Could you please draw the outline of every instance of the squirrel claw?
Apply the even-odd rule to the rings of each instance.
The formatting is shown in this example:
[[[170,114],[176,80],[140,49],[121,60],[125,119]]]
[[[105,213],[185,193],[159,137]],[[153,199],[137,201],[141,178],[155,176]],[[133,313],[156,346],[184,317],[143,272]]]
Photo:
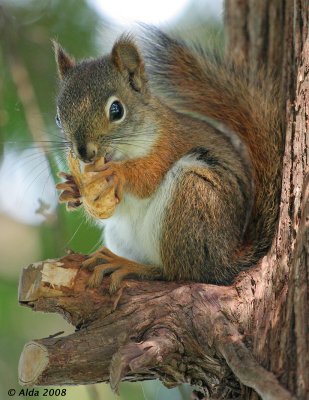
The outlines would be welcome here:
[[[78,193],[78,190],[74,182],[68,181],[64,181],[66,182],[57,183],[56,185],[56,189],[61,190],[65,190]]]
[[[77,208],[82,204],[81,200],[81,196],[79,190],[73,177],[73,176],[68,174],[64,172],[60,172],[59,171],[58,176],[65,179],[65,180],[66,181],[55,184],[57,189],[62,191],[59,196],[59,202],[62,203],[66,203],[66,207],[68,211],[73,211]]]
[[[75,211],[76,209],[77,208],[81,206],[82,204],[83,203],[79,200],[75,201],[71,201],[67,202],[66,209],[69,211]]]
[[[118,256],[111,252],[108,248],[104,247],[102,247],[102,248],[95,252],[90,255],[82,264],[82,268],[93,269],[93,268],[92,264],[97,265],[102,263],[102,261],[108,262],[112,260],[113,258],[118,257]]]
[[[65,190],[60,194],[59,198],[59,202],[61,203],[66,202],[74,202],[78,200],[79,199],[79,195],[74,192],[68,191],[69,190]]]
[[[57,175],[59,178],[63,178],[67,180],[68,181],[73,181],[73,176],[65,172],[61,171],[57,173]]]

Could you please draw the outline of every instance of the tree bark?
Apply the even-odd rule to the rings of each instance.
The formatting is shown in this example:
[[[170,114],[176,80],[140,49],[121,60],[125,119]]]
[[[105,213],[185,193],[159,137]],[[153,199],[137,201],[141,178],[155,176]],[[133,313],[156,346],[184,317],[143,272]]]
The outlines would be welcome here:
[[[251,287],[255,293],[252,299],[251,314],[249,331],[254,332],[252,346],[256,358],[267,368],[273,371],[283,384],[300,399],[309,399],[309,269],[308,254],[309,250],[308,233],[308,140],[309,68],[309,5],[309,1],[277,0],[269,2],[257,1],[228,0],[226,4],[225,18],[228,41],[226,48],[227,54],[233,57],[241,56],[250,66],[250,70],[254,72],[260,65],[265,65],[269,73],[276,74],[281,82],[282,113],[286,128],[286,141],[283,165],[283,181],[279,227],[272,249],[262,263],[260,275]],[[254,399],[254,395],[248,393],[245,398]],[[242,26],[237,26],[237,20],[244,21]],[[248,303],[248,286],[244,285],[247,290],[245,296]]]
[[[35,310],[61,313],[66,319],[77,327],[77,332],[67,337],[51,337],[27,343],[20,358],[19,373],[21,385],[37,385],[104,382],[109,381],[116,391],[120,380],[130,381],[159,378],[170,387],[186,381],[196,386],[206,399],[258,399],[290,399],[294,396],[301,400],[309,398],[309,205],[308,144],[309,64],[308,18],[309,2],[300,0],[276,0],[269,2],[261,0],[226,0],[225,20],[228,39],[226,49],[227,55],[250,65],[253,74],[264,63],[269,73],[279,76],[281,83],[282,118],[286,128],[286,143],[283,164],[283,184],[278,232],[268,255],[261,260],[257,266],[240,275],[237,281],[230,287],[169,282],[137,282],[128,280],[116,294],[109,296],[107,278],[99,289],[86,288],[88,272],[78,268],[85,257],[75,253],[61,259],[43,262],[24,270],[20,280],[19,301]]]

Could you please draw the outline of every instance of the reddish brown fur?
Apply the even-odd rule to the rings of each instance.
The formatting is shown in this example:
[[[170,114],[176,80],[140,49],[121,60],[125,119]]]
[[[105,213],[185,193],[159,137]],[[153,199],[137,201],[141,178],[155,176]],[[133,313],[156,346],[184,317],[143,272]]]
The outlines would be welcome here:
[[[185,113],[193,113],[198,116],[206,116],[222,122],[236,133],[246,145],[252,167],[252,174],[255,186],[253,209],[244,241],[253,244],[247,252],[232,262],[240,269],[247,267],[259,258],[271,244],[278,216],[281,182],[282,160],[282,145],[283,141],[279,110],[279,94],[275,79],[267,77],[261,70],[254,82],[249,82],[246,72],[238,69],[227,60],[217,59],[211,54],[204,54],[200,51],[193,51],[184,44],[171,39],[158,30],[154,29],[149,34],[150,45],[146,45],[148,52],[148,59],[153,83],[158,86],[158,92],[170,106]]]
[[[81,76],[88,79],[88,70],[94,71],[94,79],[101,79],[99,66],[103,65],[111,81],[117,89],[116,94],[127,102],[129,116],[121,129],[127,133],[127,141],[136,130],[154,126],[155,139],[148,152],[142,156],[107,163],[109,173],[118,177],[115,182],[118,192],[126,191],[140,198],[149,198],[163,182],[166,175],[183,156],[192,152],[196,160],[201,159],[201,164],[186,164],[175,177],[172,196],[165,212],[160,245],[163,264],[163,278],[168,279],[183,279],[225,284],[230,283],[240,270],[249,267],[266,251],[271,242],[278,214],[280,182],[282,140],[277,107],[270,102],[275,94],[270,83],[266,88],[248,84],[245,77],[231,69],[225,64],[216,62],[192,51],[184,45],[169,38],[160,32],[150,30],[150,52],[150,78],[158,88],[159,97],[153,96],[144,73],[144,62],[131,38],[120,39],[113,48],[111,58],[86,63],[79,66]],[[84,125],[85,133],[77,135],[78,140],[99,140],[101,132],[112,136],[118,130],[90,104],[88,112],[78,116]],[[59,104],[63,111],[65,128],[73,135],[77,115],[72,117],[70,103],[77,104],[83,102],[77,90],[73,96],[68,89],[60,99]],[[204,116],[223,122],[245,143],[249,160],[236,149],[229,137],[202,120]],[[63,52],[58,54],[59,71],[69,63],[63,61]],[[104,95],[104,81],[91,83],[96,91],[98,86]],[[124,266],[122,277],[129,273],[129,269]],[[78,70],[72,69],[79,80]]]

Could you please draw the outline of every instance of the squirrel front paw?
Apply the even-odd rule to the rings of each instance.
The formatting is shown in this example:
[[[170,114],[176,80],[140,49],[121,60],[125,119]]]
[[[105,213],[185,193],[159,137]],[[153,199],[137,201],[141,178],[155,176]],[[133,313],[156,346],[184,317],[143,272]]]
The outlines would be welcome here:
[[[73,176],[64,172],[59,172],[58,176],[65,179],[65,181],[60,183],[56,184],[57,189],[62,191],[59,196],[59,202],[62,203],[66,203],[66,206],[67,210],[72,211],[76,210],[82,204],[81,195],[78,187],[75,181]]]

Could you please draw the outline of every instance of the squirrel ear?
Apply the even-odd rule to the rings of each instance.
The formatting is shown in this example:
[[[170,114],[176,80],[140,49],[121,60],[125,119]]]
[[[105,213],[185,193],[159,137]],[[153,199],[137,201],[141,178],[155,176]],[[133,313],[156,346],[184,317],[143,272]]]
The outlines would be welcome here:
[[[76,63],[75,62],[74,58],[70,57],[64,50],[61,46],[60,44],[53,40],[53,44],[55,53],[56,62],[57,64],[59,77],[62,79],[70,69],[74,67]]]
[[[134,42],[127,36],[122,36],[114,45],[111,54],[111,59],[116,68],[123,74],[127,76],[130,84],[134,90],[139,91],[143,90],[147,81],[145,74],[144,62]]]

